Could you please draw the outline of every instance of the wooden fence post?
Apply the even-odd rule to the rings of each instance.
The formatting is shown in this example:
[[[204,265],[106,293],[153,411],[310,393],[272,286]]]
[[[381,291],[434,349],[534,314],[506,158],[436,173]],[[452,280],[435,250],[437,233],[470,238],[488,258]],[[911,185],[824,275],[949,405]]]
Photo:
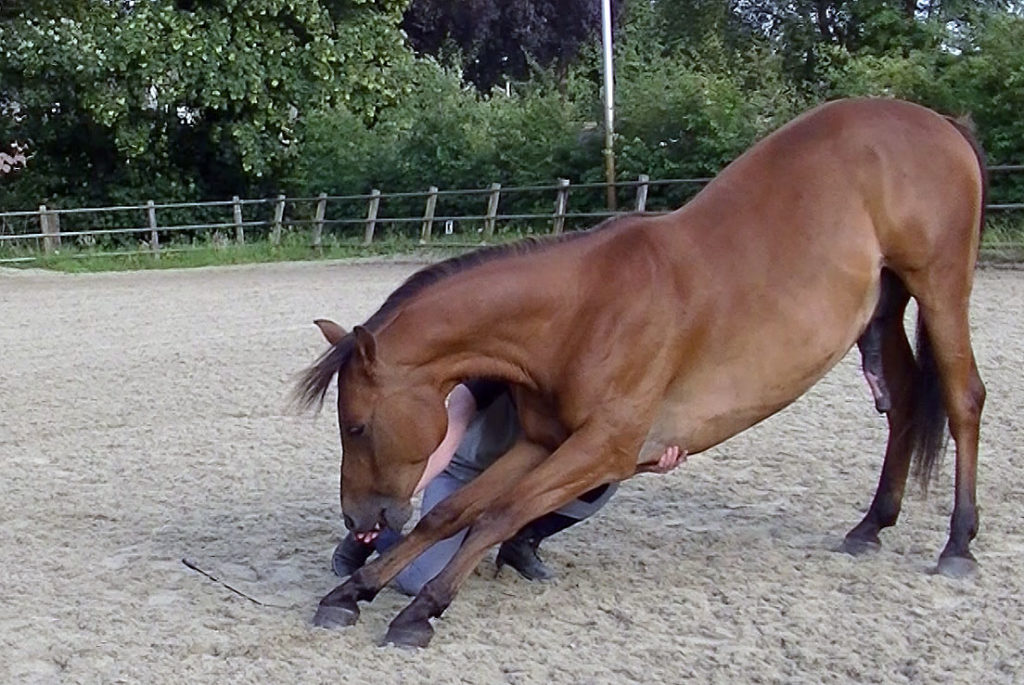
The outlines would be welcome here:
[[[563,233],[569,190],[570,183],[569,179],[561,178],[558,182],[558,188],[556,198],[552,232],[555,235]]]
[[[487,212],[485,220],[483,236],[484,241],[491,241],[495,226],[498,204],[499,206],[501,183],[492,183],[490,187],[491,192],[489,196]]]
[[[285,207],[285,194],[278,195],[275,203],[271,233],[271,242],[272,246],[276,247],[280,245],[283,218]]]
[[[319,249],[322,248],[322,237],[326,205],[326,193],[319,193],[315,212],[312,241],[312,247]]]
[[[637,186],[636,205],[636,212],[645,212],[648,193],[649,176],[645,174],[639,174],[638,179],[639,185]]]
[[[371,191],[366,220],[365,227],[363,245],[369,245],[373,242],[376,221],[379,209],[381,193],[379,189],[372,189]]]
[[[429,186],[428,194],[421,230],[420,244],[424,244],[430,241],[434,216],[438,193],[438,188],[435,186]]]
[[[46,234],[49,232],[48,227],[47,210],[46,205],[40,205],[38,211],[39,217],[40,233]],[[43,242],[44,252],[48,254],[51,250],[49,243],[49,238],[44,237]],[[36,244],[38,247],[38,242]]]
[[[47,210],[46,205],[40,205],[39,211],[41,232],[45,234],[43,242],[44,246],[44,253],[51,254],[56,251],[61,246],[60,236],[59,219],[57,213]]]
[[[160,259],[160,246],[157,228],[158,226],[156,217],[155,204],[153,200],[147,201],[147,213],[148,225],[150,229],[150,248],[155,259]]]
[[[236,241],[239,245],[244,244],[244,233],[242,213],[242,208],[239,196],[234,196],[232,201],[233,205],[233,215],[235,227],[235,233]]]

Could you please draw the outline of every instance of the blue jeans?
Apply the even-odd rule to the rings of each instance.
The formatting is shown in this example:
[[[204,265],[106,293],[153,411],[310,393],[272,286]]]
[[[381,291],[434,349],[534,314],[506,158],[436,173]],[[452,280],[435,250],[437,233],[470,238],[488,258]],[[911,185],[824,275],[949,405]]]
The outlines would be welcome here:
[[[438,575],[454,556],[461,545],[467,533],[467,529],[463,529],[452,536],[438,542],[431,546],[400,572],[393,582],[394,586],[403,593],[410,595],[417,595],[424,585]],[[464,484],[443,471],[429,483],[424,490],[421,508],[421,517]],[[374,543],[378,553],[383,553],[395,545],[401,539],[401,535],[392,531],[383,531]]]
[[[438,575],[456,554],[468,532],[468,527],[431,546],[399,573],[392,583],[401,592],[410,595],[417,595],[424,585]],[[602,490],[596,498],[590,499],[586,495],[569,503],[555,512],[566,519],[566,523],[558,526],[553,530],[559,530],[571,524],[587,518],[605,505],[617,488],[617,484],[612,484]],[[429,483],[424,490],[421,508],[421,517],[465,484],[447,472],[442,472]],[[384,553],[400,541],[401,534],[385,529],[374,542],[377,553]],[[541,535],[550,535],[551,531]]]

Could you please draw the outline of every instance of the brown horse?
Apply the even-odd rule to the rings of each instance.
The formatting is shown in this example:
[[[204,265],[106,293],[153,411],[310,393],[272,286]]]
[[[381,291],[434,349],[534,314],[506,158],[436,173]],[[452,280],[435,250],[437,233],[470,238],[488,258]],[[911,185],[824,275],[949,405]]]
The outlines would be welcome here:
[[[445,396],[462,379],[487,377],[512,383],[523,427],[522,439],[483,474],[426,515],[401,543],[322,598],[314,621],[321,626],[351,625],[358,617],[358,600],[368,600],[431,543],[470,525],[465,542],[447,567],[391,622],[386,641],[425,646],[433,633],[429,618],[439,616],[488,548],[512,535],[526,523],[601,484],[628,478],[672,444],[697,454],[793,403],[859,342],[878,408],[888,414],[889,438],[877,492],[865,518],[846,535],[844,549],[854,554],[879,546],[878,532],[897,520],[913,454],[925,481],[943,444],[946,417],[956,448],[955,504],[948,541],[939,559],[938,571],[959,576],[975,568],[969,545],[976,533],[975,480],[980,418],[985,394],[969,341],[968,304],[983,219],[985,165],[978,147],[964,127],[923,107],[899,101],[862,99],[828,103],[796,119],[747,151],[683,208],[665,216],[616,218],[587,233],[478,251],[426,268],[401,285],[365,324],[348,333],[329,321],[317,322],[332,346],[304,375],[297,392],[306,405],[317,404],[338,375],[338,416],[343,448],[341,500],[346,526],[360,533],[385,524],[398,529],[409,517],[411,492],[446,428]],[[902,323],[910,296],[918,305],[918,350],[915,358]]]

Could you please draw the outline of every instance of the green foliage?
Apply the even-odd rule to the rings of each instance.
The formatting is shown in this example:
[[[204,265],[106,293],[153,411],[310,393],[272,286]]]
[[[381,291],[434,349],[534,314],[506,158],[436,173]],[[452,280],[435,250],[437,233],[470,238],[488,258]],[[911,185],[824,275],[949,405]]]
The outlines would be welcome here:
[[[496,181],[508,186],[552,182],[561,175],[580,176],[572,173],[577,157],[581,115],[571,102],[563,101],[557,93],[542,88],[514,98],[497,93],[487,97],[461,84],[459,76],[430,61],[421,61],[405,72],[405,81],[411,85],[410,95],[382,113],[371,128],[342,106],[318,112],[306,121],[304,155],[290,184],[294,192],[311,195],[321,192],[336,194],[368,193],[374,187],[390,192],[423,191],[431,184],[443,188],[482,188]],[[437,215],[449,213],[480,213],[484,201],[442,199]],[[422,211],[422,198],[388,201],[387,214]],[[535,204],[507,199],[501,211],[531,211]],[[365,210],[365,205],[353,205],[352,217]],[[599,154],[582,167],[599,162]]]
[[[831,51],[827,73],[831,96],[860,95],[882,95],[910,99],[956,116],[969,116],[974,124],[991,163],[1020,163],[1024,158],[1024,119],[1019,115],[1024,109],[1024,52],[1020,49],[1024,36],[1024,16],[1002,12],[992,12],[977,16],[967,41],[962,41],[956,50],[911,50],[904,54],[854,55],[837,48]],[[992,178],[992,199],[996,202],[1020,201],[1024,194],[1024,183],[1016,178],[998,174]]]
[[[280,191],[309,196],[424,190],[432,184],[443,188],[529,185],[569,178],[575,185],[603,180],[600,46],[592,30],[595,3],[572,4],[572,41],[558,51],[557,2],[479,3],[456,7],[437,2],[342,0],[146,0],[12,0],[0,6],[0,151],[10,142],[25,145],[26,162],[0,180],[0,209],[65,206],[273,195]],[[663,178],[711,175],[762,135],[822,99],[862,94],[902,97],[974,119],[993,162],[1024,162],[1024,23],[1019,4],[998,0],[658,0],[623,4],[616,31],[616,156],[618,179],[631,180],[641,173]],[[478,13],[490,18],[473,43],[473,24],[448,26],[430,55],[414,56],[398,27],[417,22],[425,37],[433,40],[431,17],[465,18]],[[552,197],[502,195],[502,213],[550,211]],[[530,39],[482,43],[513,16],[538,21],[520,28]],[[436,214],[481,213],[486,199],[442,199]],[[604,205],[601,191],[571,193],[571,211],[592,211]],[[329,219],[358,218],[366,212],[366,202],[332,203]],[[422,197],[381,207],[384,216],[422,212]],[[471,81],[486,71],[487,85],[518,77],[509,92],[474,88]],[[1020,199],[1024,189],[996,178],[994,199]],[[686,197],[680,192],[651,200],[654,206],[676,206]],[[518,49],[514,66],[501,61]],[[467,66],[486,55],[490,63]]]
[[[88,202],[117,200],[119,194],[141,192],[164,199],[270,190],[296,156],[298,122],[307,112],[340,102],[367,120],[404,94],[403,85],[387,78],[387,66],[411,60],[397,29],[404,2],[317,2],[310,0],[219,0],[197,4],[156,0],[132,3],[92,2],[21,2],[31,10],[11,17],[0,16],[0,138],[28,143],[33,162],[10,193],[17,199],[30,196],[35,203],[54,196]]]
[[[411,0],[402,25],[417,52],[433,55],[448,65],[460,68],[468,81],[485,94],[509,81],[522,82],[533,78],[541,71],[552,72],[560,83],[582,47],[596,39],[601,30],[601,4],[592,0],[561,0],[557,2],[530,0],[474,0],[470,2],[452,2],[448,0]],[[621,0],[611,0],[612,14],[618,16]]]
[[[990,16],[980,27],[977,37],[977,46],[949,71],[947,79],[960,95],[961,102],[970,103],[971,113],[982,133],[987,151],[994,160],[1024,160],[1024,91],[1024,16],[1000,14]]]
[[[704,57],[698,59],[688,55],[694,48],[678,45],[663,46],[641,34],[629,36],[620,49],[618,99],[620,103],[617,129],[622,147],[619,166],[627,176],[648,172],[653,177],[703,176],[715,173],[754,141],[793,116],[805,105],[786,80],[779,58],[763,47],[752,43],[748,45],[742,61],[734,59],[729,48],[711,36],[695,51]]]

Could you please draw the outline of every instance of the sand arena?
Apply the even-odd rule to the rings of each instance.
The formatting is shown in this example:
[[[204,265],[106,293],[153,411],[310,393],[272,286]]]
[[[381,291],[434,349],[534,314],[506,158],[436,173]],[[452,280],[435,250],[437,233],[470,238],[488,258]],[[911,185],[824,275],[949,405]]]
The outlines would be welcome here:
[[[881,553],[859,560],[831,551],[867,508],[877,480],[886,435],[854,353],[793,407],[664,476],[644,475],[627,482],[602,514],[545,543],[545,558],[560,575],[553,583],[531,584],[484,561],[445,615],[429,650],[409,651],[374,646],[406,598],[388,589],[363,610],[361,623],[343,633],[314,629],[310,621],[318,599],[336,584],[327,561],[341,530],[337,501],[338,445],[335,418],[329,410],[314,418],[290,414],[285,401],[295,375],[324,348],[311,319],[325,315],[347,325],[363,321],[417,265],[397,262],[336,262],[83,275],[0,269],[0,555],[0,680],[13,683],[308,682],[556,683],[694,682],[1021,682],[1024,678],[1024,531],[1024,466],[1021,462],[1024,342],[1024,272],[981,270],[976,281],[972,315],[975,349],[989,393],[982,429],[979,489],[981,532],[973,547],[983,569],[977,579],[954,581],[928,574],[946,537],[952,495],[950,454],[927,500],[911,489],[899,526],[884,533]],[[183,557],[269,606],[259,606],[183,565]]]

